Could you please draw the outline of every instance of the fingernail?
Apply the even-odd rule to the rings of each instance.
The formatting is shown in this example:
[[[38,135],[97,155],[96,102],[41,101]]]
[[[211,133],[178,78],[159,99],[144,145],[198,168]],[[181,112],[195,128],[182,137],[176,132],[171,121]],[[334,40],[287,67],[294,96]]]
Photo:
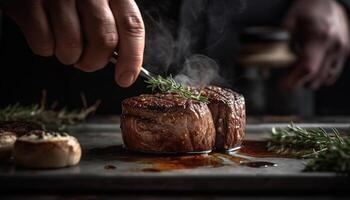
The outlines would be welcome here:
[[[128,87],[132,84],[134,83],[135,79],[135,73],[128,71],[126,72],[125,72],[120,75],[119,76],[117,81],[120,86],[123,87]]]

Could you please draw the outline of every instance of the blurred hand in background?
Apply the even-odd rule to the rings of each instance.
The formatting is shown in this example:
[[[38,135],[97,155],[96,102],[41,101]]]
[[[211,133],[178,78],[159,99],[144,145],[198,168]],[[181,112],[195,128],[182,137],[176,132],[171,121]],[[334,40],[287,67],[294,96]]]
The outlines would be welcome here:
[[[139,73],[143,58],[145,34],[143,21],[137,5],[133,0],[12,0],[7,3],[4,11],[8,15],[16,22],[23,32],[30,47],[35,54],[43,56],[50,56],[55,55],[61,63],[68,65],[72,65],[84,71],[90,72],[98,70],[104,67],[108,62],[114,50],[118,49],[119,58],[116,67],[115,78],[118,84],[123,87],[128,87],[134,82]]]
[[[284,21],[284,26],[293,34],[294,42],[299,57],[298,61],[288,76],[282,80],[282,85],[290,89],[305,85],[313,89],[317,89],[321,86],[325,85],[329,85],[335,82],[341,73],[345,62],[349,54],[349,25],[347,13],[343,7],[335,0],[298,0],[293,3]]]

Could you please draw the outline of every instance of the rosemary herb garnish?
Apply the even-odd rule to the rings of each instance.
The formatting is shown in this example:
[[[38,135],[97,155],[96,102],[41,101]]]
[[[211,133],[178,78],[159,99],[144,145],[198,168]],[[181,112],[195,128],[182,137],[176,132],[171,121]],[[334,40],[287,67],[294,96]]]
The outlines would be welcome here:
[[[166,78],[161,77],[163,76],[158,75],[158,76],[153,77],[145,81],[148,85],[147,87],[152,89],[153,91],[157,89],[165,93],[176,93],[186,98],[191,99],[197,100],[203,102],[208,102],[208,98],[204,96],[203,97],[200,91],[197,95],[190,87],[185,86],[182,84],[177,82],[173,79],[171,75]]]
[[[79,110],[68,110],[64,108],[59,110],[54,109],[54,105],[51,109],[46,108],[45,103],[45,96],[40,105],[36,104],[28,106],[22,106],[18,104],[10,105],[0,110],[0,121],[27,121],[34,122],[41,125],[44,130],[58,130],[62,131],[62,130],[66,129],[67,125],[72,125],[82,121],[90,114],[96,111],[99,104],[99,101],[93,105],[88,107],[87,106]]]
[[[308,171],[329,171],[350,173],[350,138],[341,136],[337,129],[332,129],[332,133],[327,133],[325,129],[321,128],[317,128],[309,130],[304,129],[298,126],[292,124],[284,128],[273,128],[271,132],[271,138],[268,144],[268,149],[282,155],[290,155],[302,158],[307,158],[311,159],[307,162],[305,170]]]
[[[309,161],[306,166],[305,171],[332,171],[337,172],[350,173],[350,139],[346,138],[347,139],[344,139],[342,143],[336,143],[330,144],[326,150],[321,152],[317,153],[314,158]]]
[[[321,151],[327,148],[330,143],[341,141],[343,139],[339,135],[338,131],[335,129],[333,129],[333,133],[327,133],[323,128],[319,128],[308,130],[302,128],[293,124],[292,124],[284,128],[272,128],[270,141],[268,145],[269,149],[275,151],[280,154],[286,154],[293,155],[298,157],[308,155],[306,154],[314,153],[314,151]]]

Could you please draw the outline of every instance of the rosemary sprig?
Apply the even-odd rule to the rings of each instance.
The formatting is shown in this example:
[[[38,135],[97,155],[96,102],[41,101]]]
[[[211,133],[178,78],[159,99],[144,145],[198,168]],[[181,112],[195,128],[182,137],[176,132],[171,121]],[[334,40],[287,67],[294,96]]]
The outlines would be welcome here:
[[[333,129],[331,133],[327,133],[323,128],[318,128],[307,130],[293,124],[292,124],[284,128],[273,128],[271,132],[271,138],[268,144],[268,149],[282,155],[295,156],[301,158],[310,158],[306,165],[305,171],[326,171],[343,172],[350,173],[350,139],[345,137],[341,137],[337,129]]]
[[[0,110],[0,121],[27,121],[34,122],[41,125],[43,129],[56,130],[62,130],[66,129],[67,125],[72,125],[82,121],[90,114],[96,111],[98,106],[99,102],[98,102],[93,105],[89,107],[84,108],[80,110],[68,110],[64,108],[59,110],[49,109],[45,108],[45,106],[40,105],[36,104],[28,106],[22,106],[18,104],[10,105]]]
[[[342,143],[338,143],[330,144],[328,148],[324,151],[317,153],[314,158],[309,161],[306,166],[305,171],[332,171],[337,172],[350,173],[350,139],[346,138]]]
[[[327,148],[330,143],[341,142],[342,140],[337,130],[333,128],[333,133],[328,134],[323,128],[319,128],[308,130],[302,128],[292,124],[284,128],[272,128],[271,134],[271,138],[268,145],[269,150],[273,150],[280,154],[287,154],[297,156],[304,156]]]
[[[158,76],[153,77],[145,81],[148,85],[147,87],[152,89],[153,91],[157,89],[165,93],[176,93],[186,98],[191,99],[197,100],[203,102],[208,102],[208,98],[204,96],[203,97],[200,91],[197,95],[190,87],[185,86],[182,84],[177,82],[173,79],[171,75],[166,78],[161,77],[163,76],[158,75]]]

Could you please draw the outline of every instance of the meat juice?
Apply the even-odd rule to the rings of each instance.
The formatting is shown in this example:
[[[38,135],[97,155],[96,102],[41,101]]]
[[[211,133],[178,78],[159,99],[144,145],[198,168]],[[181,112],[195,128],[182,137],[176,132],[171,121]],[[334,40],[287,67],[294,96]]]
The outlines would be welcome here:
[[[122,145],[111,146],[104,148],[96,148],[89,151],[89,155],[93,154],[93,157],[97,157],[106,160],[114,160],[137,163],[146,165],[148,166],[136,171],[148,172],[152,173],[175,170],[203,168],[216,168],[226,166],[242,166],[256,168],[276,167],[278,164],[269,162],[252,160],[244,157],[247,156],[259,158],[268,157],[281,157],[269,151],[266,147],[267,141],[244,141],[241,148],[235,152],[215,152],[208,154],[196,154],[192,155],[184,154],[173,155],[161,154],[151,154],[139,153],[126,150]],[[110,167],[105,167],[105,169],[110,170]],[[118,169],[116,165],[112,169]],[[227,162],[228,159],[231,162]]]

